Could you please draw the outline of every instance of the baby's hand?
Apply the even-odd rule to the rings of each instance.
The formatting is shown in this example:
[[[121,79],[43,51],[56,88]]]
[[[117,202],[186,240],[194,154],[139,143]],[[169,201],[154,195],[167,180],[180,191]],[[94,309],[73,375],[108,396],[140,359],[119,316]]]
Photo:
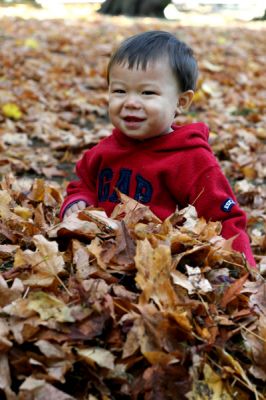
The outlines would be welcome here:
[[[87,207],[87,205],[85,201],[79,201],[75,203],[68,208],[64,215],[64,218],[68,217],[72,214]]]

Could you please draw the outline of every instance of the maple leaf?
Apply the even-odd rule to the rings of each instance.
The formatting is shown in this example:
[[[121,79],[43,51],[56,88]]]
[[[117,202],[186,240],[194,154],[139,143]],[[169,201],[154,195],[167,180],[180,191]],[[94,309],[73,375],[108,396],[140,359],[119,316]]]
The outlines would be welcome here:
[[[230,303],[233,299],[237,297],[237,296],[240,292],[241,291],[244,284],[248,277],[248,274],[246,274],[240,278],[228,287],[224,293],[223,297],[220,304],[222,308],[226,307],[228,303]]]
[[[177,302],[176,296],[170,281],[171,259],[170,247],[165,245],[160,245],[154,249],[152,247],[147,239],[142,240],[144,241],[137,241],[137,246],[135,260],[136,268],[138,271],[135,279],[142,292],[140,296],[140,304],[145,304],[152,298],[158,306],[162,309],[174,308]]]
[[[16,253],[14,263],[14,268],[21,268],[26,265],[30,265],[31,269],[30,273],[26,271],[22,279],[23,283],[30,286],[49,286],[56,280],[61,281],[58,275],[64,271],[64,261],[58,250],[58,244],[55,242],[50,242],[41,235],[37,235],[33,237],[33,242],[36,247],[36,251],[27,250],[23,251],[19,249]]]
[[[144,323],[143,319],[139,316],[135,316],[133,325],[130,330],[128,334],[125,342],[123,346],[123,353],[122,358],[126,358],[132,356],[140,347],[144,353],[148,351],[150,351],[155,350],[152,343],[149,339],[147,335],[146,335]]]
[[[159,223],[162,221],[150,210],[150,208],[140,203],[126,195],[118,191],[118,195],[121,202],[114,209],[111,215],[111,218],[118,219],[122,217],[126,225],[134,225],[140,221],[145,221]]]
[[[85,209],[78,213],[79,217],[79,218],[84,219],[84,218],[96,223],[99,228],[103,231],[105,230],[108,231],[112,232],[117,230],[118,226],[117,222],[107,216],[106,212],[102,210],[88,208],[90,209]]]
[[[9,288],[7,283],[4,278],[0,275],[0,306],[2,307],[21,297],[24,290],[24,286],[22,283],[19,279],[15,280],[14,281],[11,288]]]
[[[22,113],[18,105],[17,105],[13,103],[7,103],[2,106],[2,111],[3,115],[9,118],[14,118],[12,119],[18,120],[22,117]]]
[[[77,240],[72,239],[73,262],[76,267],[76,278],[79,280],[84,280],[89,277],[90,273],[91,273],[96,270],[94,266],[93,268],[90,264],[89,256],[89,252],[87,248]]]
[[[64,302],[61,301],[55,297],[42,292],[33,292],[29,295],[27,307],[30,310],[36,311],[44,321],[50,318],[54,318],[57,322],[74,322],[74,318],[71,315],[71,310],[66,306]]]
[[[55,207],[58,203],[62,201],[62,195],[60,191],[54,187],[52,186],[47,185],[43,179],[35,179],[32,186],[31,190],[27,197],[31,200],[35,201],[36,202],[42,202],[46,205],[51,207]]]
[[[51,238],[55,238],[61,236],[66,236],[70,234],[75,235],[78,237],[82,237],[91,239],[95,237],[97,233],[101,232],[96,223],[91,221],[83,220],[79,218],[77,213],[73,213],[68,217],[66,218],[60,223],[48,231],[48,236]]]
[[[65,303],[53,296],[43,292],[32,292],[29,294],[27,308],[36,312],[39,314],[42,320],[46,320],[52,318],[59,322],[74,322],[74,319],[71,314],[71,310],[67,307]]]

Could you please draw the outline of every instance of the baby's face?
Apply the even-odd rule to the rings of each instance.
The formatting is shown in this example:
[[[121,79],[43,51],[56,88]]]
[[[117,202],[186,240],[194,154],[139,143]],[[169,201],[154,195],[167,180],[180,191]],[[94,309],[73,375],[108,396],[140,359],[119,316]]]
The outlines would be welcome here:
[[[109,82],[109,114],[112,124],[126,135],[131,138],[142,140],[166,134],[172,131],[171,127],[177,109],[180,91],[178,87],[178,84],[169,64],[165,59],[161,59],[147,65],[146,71],[140,67],[138,68],[129,69],[127,64],[114,64],[110,71]]]

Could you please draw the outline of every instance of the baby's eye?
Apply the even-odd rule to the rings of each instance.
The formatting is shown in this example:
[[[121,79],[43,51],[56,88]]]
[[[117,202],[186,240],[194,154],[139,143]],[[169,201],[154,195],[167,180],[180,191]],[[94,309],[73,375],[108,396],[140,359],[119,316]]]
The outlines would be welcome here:
[[[142,94],[145,95],[156,95],[156,92],[155,91],[147,90],[145,91],[143,91]]]
[[[121,94],[125,93],[125,90],[121,89],[116,89],[112,90],[112,93],[116,93]]]

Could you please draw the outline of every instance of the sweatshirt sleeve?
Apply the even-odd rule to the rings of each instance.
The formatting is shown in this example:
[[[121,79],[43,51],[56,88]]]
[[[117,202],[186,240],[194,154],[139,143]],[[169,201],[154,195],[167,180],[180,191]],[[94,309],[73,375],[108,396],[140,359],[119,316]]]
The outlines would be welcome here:
[[[246,231],[246,216],[244,212],[239,206],[235,196],[228,181],[224,175],[220,167],[217,162],[217,165],[209,166],[198,175],[196,179],[193,179],[187,193],[189,193],[188,203],[195,206],[199,216],[203,216],[206,220],[221,221],[222,223],[222,236],[226,239],[236,236],[233,242],[233,249],[237,251],[245,254],[247,260],[251,266],[255,267],[256,263],[253,256],[248,235]]]
[[[79,179],[74,181],[69,182],[66,190],[67,194],[61,206],[60,213],[59,215],[61,220],[63,217],[65,212],[70,205],[79,201],[85,201],[88,205],[92,205],[97,206],[96,180],[97,174],[91,155],[91,150],[88,150],[83,156],[76,166],[76,173]]]

